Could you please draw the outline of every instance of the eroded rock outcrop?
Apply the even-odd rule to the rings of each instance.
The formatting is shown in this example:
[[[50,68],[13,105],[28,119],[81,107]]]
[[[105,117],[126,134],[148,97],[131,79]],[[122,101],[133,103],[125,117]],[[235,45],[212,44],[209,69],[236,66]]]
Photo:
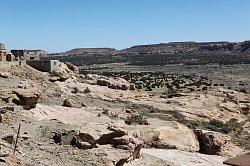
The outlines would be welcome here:
[[[40,93],[39,92],[29,91],[20,90],[18,91],[13,91],[14,94],[16,94],[17,98],[13,99],[13,102],[17,104],[22,106],[24,109],[28,110],[34,108],[35,108],[40,96]]]
[[[130,86],[129,82],[122,78],[112,78],[103,76],[95,75],[97,74],[93,75],[89,74],[85,77],[87,78],[87,82],[93,85],[107,86],[108,87],[112,89],[115,89],[126,90],[130,89],[131,86]]]
[[[97,148],[102,145],[111,145],[116,148],[126,150],[132,150],[132,151],[138,146],[143,144],[144,143],[140,140],[136,138],[131,135],[128,135],[128,132],[124,129],[123,128],[111,125],[107,126],[105,125],[95,124],[91,124],[94,126],[90,127],[85,127],[81,129],[79,133],[72,131],[66,132],[68,131],[61,132],[61,131],[54,133],[53,140],[54,138],[55,143],[60,143],[68,145],[72,145],[77,147],[80,149],[88,149]],[[94,129],[93,127],[98,127],[98,129]]]
[[[85,126],[81,129],[79,133],[74,131],[75,130],[70,131],[62,130],[55,132],[53,138],[55,143],[65,145],[71,145],[76,147],[82,150],[89,150],[97,153],[105,152],[105,157],[104,161],[107,160],[109,164],[113,165],[117,165],[121,166],[128,162],[141,157],[140,151],[143,145],[142,141],[130,135],[129,136],[127,131],[121,127],[116,125],[112,125],[100,124],[92,123],[91,125]]]
[[[199,151],[199,144],[197,140],[193,131],[184,125],[177,122],[172,122],[168,125],[167,125],[159,127],[144,127],[134,133],[136,137],[144,141],[145,146],[148,147],[162,148],[171,149],[176,149],[188,151]]]
[[[195,133],[199,142],[200,146],[200,152],[206,154],[214,155],[218,155],[235,156],[243,152],[244,151],[240,148],[235,146],[230,142],[231,138],[228,136],[217,132],[202,130],[195,130]]]
[[[70,70],[77,74],[79,73],[79,68],[71,63],[67,62],[65,62],[65,63]]]

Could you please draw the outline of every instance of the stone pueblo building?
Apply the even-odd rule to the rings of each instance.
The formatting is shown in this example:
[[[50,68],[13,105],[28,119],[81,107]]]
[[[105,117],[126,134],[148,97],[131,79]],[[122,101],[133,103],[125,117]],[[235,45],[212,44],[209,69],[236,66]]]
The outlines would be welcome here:
[[[20,58],[22,60],[30,61],[35,60],[40,60],[40,56],[46,55],[48,53],[42,50],[11,50],[11,53],[16,56]]]
[[[43,56],[47,54],[48,53],[42,50],[11,50],[11,53],[8,52],[5,47],[5,44],[1,43],[0,44],[0,66],[13,65],[15,64],[18,65],[26,64],[40,71],[45,72],[55,72],[59,70],[60,62],[61,61],[55,60],[48,60],[42,61],[40,60],[40,56]]]
[[[5,50],[5,45],[2,43],[0,43],[0,62],[3,61],[3,62],[8,61],[13,61],[17,58],[11,53],[8,53],[6,49]]]

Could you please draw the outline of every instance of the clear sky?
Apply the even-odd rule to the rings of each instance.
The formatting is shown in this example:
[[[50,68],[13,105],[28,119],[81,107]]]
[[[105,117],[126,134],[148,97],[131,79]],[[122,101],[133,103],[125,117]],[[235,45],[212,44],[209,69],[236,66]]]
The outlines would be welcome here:
[[[110,47],[120,49],[140,44],[163,43],[171,41],[241,41],[250,39],[250,0],[0,0],[0,42],[5,43],[8,49],[43,49],[52,52],[63,51],[74,48],[85,47]]]

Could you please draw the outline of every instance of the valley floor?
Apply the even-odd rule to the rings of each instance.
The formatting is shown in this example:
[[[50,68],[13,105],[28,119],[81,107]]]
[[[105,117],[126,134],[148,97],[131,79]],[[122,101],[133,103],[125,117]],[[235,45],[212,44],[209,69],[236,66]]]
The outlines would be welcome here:
[[[26,65],[19,66],[15,65],[4,66],[0,65],[0,165],[21,165],[48,166],[99,165],[116,166],[125,165],[186,165],[222,165],[226,159],[247,153],[250,149],[250,120],[250,94],[241,92],[226,88],[227,83],[222,87],[213,87],[199,91],[176,91],[170,94],[167,90],[163,93],[158,90],[147,91],[135,87],[124,79],[113,76],[108,77],[94,74],[80,74],[72,70],[67,65],[61,64],[59,73],[53,74],[38,71]],[[233,83],[237,79],[243,83],[246,89],[249,88],[249,75],[246,74],[249,66],[244,66],[243,72],[230,69],[234,77]],[[19,123],[21,125],[20,136],[18,141],[16,154],[13,155],[14,144]],[[221,78],[220,82],[228,78],[221,76],[217,73],[213,76]],[[169,75],[173,78],[180,78],[173,75]],[[229,73],[226,66],[224,72]],[[170,81],[166,76],[166,82]]]

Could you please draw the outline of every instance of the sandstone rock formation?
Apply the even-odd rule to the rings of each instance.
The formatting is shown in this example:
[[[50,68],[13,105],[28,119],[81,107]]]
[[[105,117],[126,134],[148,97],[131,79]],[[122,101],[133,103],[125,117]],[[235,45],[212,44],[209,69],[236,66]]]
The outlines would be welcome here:
[[[95,148],[98,149],[106,148],[109,144],[116,148],[120,149],[125,150],[126,153],[119,155],[116,157],[113,156],[112,158],[117,158],[117,157],[121,158],[112,162],[115,162],[117,166],[118,165],[124,165],[125,162],[131,161],[135,159],[139,159],[141,157],[140,152],[143,142],[137,139],[130,135],[128,135],[127,131],[119,127],[112,125],[104,125],[91,123],[95,126],[86,126],[78,133],[74,131],[55,132],[53,138],[55,142],[56,143],[60,143],[66,145],[72,145],[82,150],[86,150]],[[96,129],[97,126],[101,128]],[[100,129],[104,129],[102,130],[100,132]]]
[[[70,70],[77,74],[79,73],[79,71],[78,67],[72,64],[73,63],[66,62],[65,63]]]
[[[130,85],[125,79],[119,78],[110,78],[102,76],[94,75],[88,75],[87,78],[88,78],[92,81],[88,81],[92,84],[96,84],[102,86],[106,86],[112,89],[115,89],[126,90],[130,89]]]
[[[191,130],[184,125],[181,124],[177,122],[172,122],[167,125],[159,127],[143,127],[138,131],[134,133],[138,138],[144,141],[146,147],[166,148],[167,149],[176,149],[196,152],[194,151],[199,151],[199,143],[196,138],[195,135],[192,130]]]
[[[200,146],[200,152],[206,154],[215,155],[219,155],[236,156],[243,152],[243,150],[239,148],[234,146],[230,141],[231,139],[230,137],[217,132],[208,131],[202,130],[196,130],[195,133],[198,139]]]
[[[36,92],[29,91],[23,90],[17,90],[12,92],[17,95],[17,99],[15,99],[12,101],[19,105],[22,105],[24,109],[27,109],[28,110],[36,107],[36,105],[40,96],[40,93]]]

